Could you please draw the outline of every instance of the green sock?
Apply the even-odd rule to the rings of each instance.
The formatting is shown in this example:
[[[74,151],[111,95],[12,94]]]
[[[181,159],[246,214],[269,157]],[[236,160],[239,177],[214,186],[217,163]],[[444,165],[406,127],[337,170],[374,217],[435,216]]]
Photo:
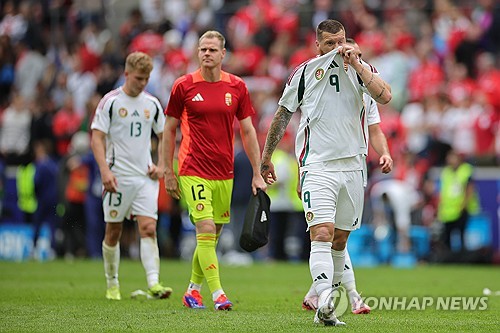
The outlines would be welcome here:
[[[219,271],[218,261],[215,247],[216,245],[216,234],[211,234],[206,233],[202,234],[197,234],[197,249],[199,264],[204,275],[210,290],[212,293],[218,289],[222,289],[220,280]]]

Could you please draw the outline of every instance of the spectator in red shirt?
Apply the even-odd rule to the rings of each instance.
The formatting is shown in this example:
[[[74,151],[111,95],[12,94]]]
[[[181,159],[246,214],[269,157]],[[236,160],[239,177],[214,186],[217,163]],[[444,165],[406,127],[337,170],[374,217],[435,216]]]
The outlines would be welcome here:
[[[477,82],[479,90],[485,93],[488,101],[494,108],[496,113],[499,114],[500,112],[500,71],[495,66],[495,59],[492,53],[482,53],[477,60],[477,67],[478,75]]]
[[[294,51],[291,55],[289,59],[288,64],[290,68],[295,68],[302,63],[307,60],[311,59],[317,55],[315,41],[316,37],[314,31],[313,33],[308,34],[304,43],[303,42],[303,46]]]
[[[240,76],[250,76],[256,74],[263,64],[266,57],[264,50],[254,43],[253,36],[247,35],[242,35],[238,40],[233,42],[233,47],[234,49],[224,67],[230,72]]]
[[[478,91],[475,95],[475,99],[477,102],[480,113],[476,115],[472,125],[476,140],[475,141],[475,155],[477,164],[494,165],[496,157],[495,157],[498,153],[495,148],[495,140],[498,140],[500,131],[500,118],[499,113],[495,111],[492,105],[488,101],[487,97],[482,92]]]
[[[408,86],[410,97],[410,101],[420,101],[423,97],[435,94],[440,91],[441,88],[444,83],[445,76],[441,67],[437,60],[433,56],[433,50],[432,41],[429,39],[423,39],[417,44],[416,51],[419,63],[411,72],[409,76]]]
[[[73,104],[73,99],[71,95],[67,93],[64,103],[63,107],[58,111],[54,117],[53,122],[53,131],[56,141],[56,152],[59,157],[62,157],[67,154],[70,144],[72,136],[77,132],[80,127],[82,119],[80,115],[75,112]]]

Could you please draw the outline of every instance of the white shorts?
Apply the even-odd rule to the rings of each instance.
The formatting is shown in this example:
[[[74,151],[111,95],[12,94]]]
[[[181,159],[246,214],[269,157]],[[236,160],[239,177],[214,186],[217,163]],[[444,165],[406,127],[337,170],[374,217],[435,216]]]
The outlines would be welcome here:
[[[157,220],[159,185],[159,181],[150,179],[151,178],[143,176],[131,177],[122,177],[116,176],[118,183],[118,190],[116,193],[104,192],[103,199],[104,220],[107,222],[121,222],[132,215],[137,215],[151,217]]]
[[[301,174],[302,198],[302,202],[308,227],[323,223],[334,223],[336,228],[348,231],[356,230],[360,227],[364,201],[363,173],[362,170],[352,171],[323,171],[306,171]]]

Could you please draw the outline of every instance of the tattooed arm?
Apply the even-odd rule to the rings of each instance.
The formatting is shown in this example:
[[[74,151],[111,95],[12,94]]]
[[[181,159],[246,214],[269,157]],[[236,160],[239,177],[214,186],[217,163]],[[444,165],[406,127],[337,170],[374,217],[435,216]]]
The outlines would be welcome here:
[[[261,167],[261,174],[263,178],[267,184],[273,184],[277,179],[274,168],[274,166],[271,161],[272,155],[278,144],[284,135],[287,126],[293,114],[293,113],[289,111],[283,106],[279,106],[275,114],[270,126],[267,136],[262,156]]]
[[[375,75],[373,71],[370,67],[363,65],[358,56],[360,52],[353,45],[347,44],[340,47],[339,51],[344,57],[344,62],[349,63],[355,70],[367,89],[369,93],[379,104],[388,104],[392,98],[391,89],[390,85],[382,79],[379,75]]]

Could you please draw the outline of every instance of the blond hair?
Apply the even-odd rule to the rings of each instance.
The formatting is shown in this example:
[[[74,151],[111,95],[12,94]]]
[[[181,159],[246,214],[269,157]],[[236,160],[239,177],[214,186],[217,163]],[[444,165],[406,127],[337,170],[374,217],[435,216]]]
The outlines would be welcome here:
[[[202,39],[207,38],[211,39],[212,38],[218,38],[221,43],[221,47],[222,49],[225,48],[225,38],[220,32],[213,30],[208,30],[210,31],[206,31],[199,39],[199,43],[201,43]]]
[[[151,57],[145,53],[141,52],[133,52],[128,55],[126,59],[125,67],[125,71],[130,72],[137,71],[149,74],[153,68],[153,62]]]

